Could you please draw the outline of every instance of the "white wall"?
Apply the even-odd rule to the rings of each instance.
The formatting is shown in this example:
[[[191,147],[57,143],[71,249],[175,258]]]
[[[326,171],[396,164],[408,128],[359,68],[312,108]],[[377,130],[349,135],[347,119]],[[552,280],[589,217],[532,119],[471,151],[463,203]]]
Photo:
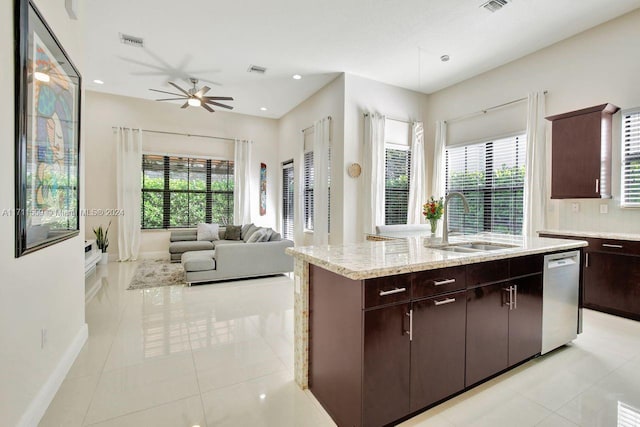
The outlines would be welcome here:
[[[331,176],[331,229],[330,242],[334,244],[342,242],[344,230],[342,202],[343,194],[342,188],[344,179],[340,169],[333,166],[343,164],[344,118],[344,88],[345,76],[342,74],[282,117],[278,122],[279,132],[278,161],[277,166],[279,171],[278,178],[279,187],[278,200],[282,199],[281,185],[282,179],[281,162],[296,158],[299,148],[303,143],[303,137],[302,130],[313,125],[315,121],[328,116],[332,116],[331,133],[332,167]],[[278,227],[281,227],[282,204],[278,201]],[[311,235],[305,235],[305,244],[311,244]],[[300,166],[294,162],[294,169]]]
[[[640,73],[640,56],[637,51],[640,38],[640,9],[513,62],[430,95],[429,98],[425,138],[430,165],[433,151],[435,120],[446,120],[526,96],[528,92],[536,90],[548,90],[546,109],[548,116],[608,102],[625,109],[640,106],[640,92],[637,85],[637,78]],[[570,230],[640,232],[640,210],[620,209],[620,163],[620,113],[614,119],[613,148],[613,188],[614,198],[610,200],[573,200],[551,201],[547,226]],[[473,120],[484,121],[484,132],[490,133],[494,124],[490,114]],[[609,214],[599,214],[599,204],[608,204]],[[574,214],[571,210],[571,203],[580,203],[580,212]]]
[[[251,194],[252,222],[261,226],[280,228],[276,221],[278,205],[278,182],[279,164],[277,154],[277,136],[278,128],[276,120],[219,111],[211,114],[203,109],[190,108],[183,110],[176,104],[152,101],[88,91],[85,104],[86,143],[85,148],[87,169],[86,188],[86,206],[88,210],[116,208],[116,156],[113,126],[126,126],[147,129],[253,140],[251,174]],[[178,154],[233,159],[233,142],[203,138],[143,133],[143,150],[148,152]],[[142,231],[141,253],[168,253],[169,231]],[[106,225],[113,218],[109,250],[113,257],[117,256],[117,218],[87,217],[86,238],[93,238],[92,228],[100,224]],[[267,164],[267,213],[262,217],[259,213],[259,163]]]
[[[84,267],[83,232],[79,236],[19,258],[14,258],[14,217],[0,215],[0,339],[0,426],[36,425],[53,396],[85,339],[87,331],[84,318]],[[3,1],[0,5],[0,116],[3,122],[0,131],[0,208],[14,209],[14,98],[13,1]],[[82,43],[82,21],[72,21],[67,17],[62,0],[54,2],[41,0],[36,2],[45,18],[79,70],[83,70]],[[48,332],[48,343],[41,349],[41,331],[44,327]],[[81,218],[81,231],[84,225]]]
[[[363,176],[366,171],[358,178],[351,178],[346,173],[346,168],[353,163],[363,164],[364,122],[364,112],[376,112],[393,119],[409,121],[422,121],[426,109],[427,95],[352,75],[346,74],[345,101],[344,161],[341,172],[344,177],[343,219],[345,232],[344,237],[344,243],[363,241],[364,237],[364,232],[362,219],[364,206],[361,194],[367,190],[363,188]],[[427,164],[426,171],[428,176],[431,172],[431,168]]]

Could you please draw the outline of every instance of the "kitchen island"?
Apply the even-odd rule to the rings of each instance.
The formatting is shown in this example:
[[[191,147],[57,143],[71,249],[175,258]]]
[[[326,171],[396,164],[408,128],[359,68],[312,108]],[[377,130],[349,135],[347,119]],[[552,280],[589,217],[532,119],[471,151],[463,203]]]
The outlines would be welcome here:
[[[419,412],[539,354],[541,350],[542,324],[542,275],[544,255],[585,247],[584,241],[483,234],[452,239],[447,247],[441,246],[437,239],[422,236],[340,245],[288,248],[287,252],[295,258],[295,361],[295,378],[300,387],[309,388],[339,426],[370,426],[385,425]]]

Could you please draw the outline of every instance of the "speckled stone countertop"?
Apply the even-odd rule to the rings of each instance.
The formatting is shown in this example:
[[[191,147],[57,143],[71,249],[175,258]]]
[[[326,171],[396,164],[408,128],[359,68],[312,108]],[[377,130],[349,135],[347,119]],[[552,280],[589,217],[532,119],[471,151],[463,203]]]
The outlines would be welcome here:
[[[472,253],[460,253],[441,250],[434,247],[440,243],[440,239],[419,235],[383,241],[367,241],[360,243],[337,245],[313,246],[287,248],[285,252],[296,258],[321,267],[354,280],[359,280],[398,274],[476,263],[533,254],[573,249],[587,246],[587,242],[575,240],[514,236],[487,233],[485,234],[450,237],[450,244],[469,242],[489,242],[498,244],[515,245],[515,247]]]
[[[640,241],[640,234],[626,233],[600,232],[585,231],[567,230],[542,230],[537,233],[546,234],[551,234],[574,237],[578,238],[581,237],[589,238],[610,239],[618,240],[635,241]]]

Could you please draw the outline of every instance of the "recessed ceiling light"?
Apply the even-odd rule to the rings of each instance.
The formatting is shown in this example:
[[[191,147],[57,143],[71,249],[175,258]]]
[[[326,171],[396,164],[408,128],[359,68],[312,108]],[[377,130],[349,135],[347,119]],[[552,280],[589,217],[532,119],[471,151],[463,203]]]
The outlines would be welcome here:
[[[440,57],[440,60],[443,62],[448,62],[450,60],[450,56],[445,54]]]
[[[302,76],[298,74],[294,74],[292,77],[293,79],[298,80],[302,79]]]
[[[33,75],[36,80],[47,83],[48,82],[50,81],[50,76],[47,74],[42,72],[36,71]]]
[[[262,401],[263,400],[266,398],[266,394],[262,393],[264,394],[260,394],[259,397]]]
[[[263,111],[267,111],[267,108],[265,107],[261,107],[260,110]]]
[[[100,85],[104,84],[104,81],[98,79],[94,79],[96,80],[93,80],[93,82]]]

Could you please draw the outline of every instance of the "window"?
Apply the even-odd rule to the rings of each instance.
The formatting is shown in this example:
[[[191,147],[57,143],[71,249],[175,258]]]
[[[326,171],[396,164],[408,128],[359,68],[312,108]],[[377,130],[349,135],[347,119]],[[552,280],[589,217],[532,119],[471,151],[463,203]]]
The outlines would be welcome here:
[[[448,147],[445,151],[446,159],[446,193],[459,192],[465,195],[469,204],[470,213],[464,214],[462,202],[457,198],[451,199],[449,203],[449,230],[466,233],[491,232],[513,234],[517,235],[522,234],[524,185],[526,157],[526,135],[521,135],[468,145]]]
[[[227,224],[233,222],[233,161],[144,154],[142,164],[142,229],[157,229],[187,227],[195,227],[199,222]]]
[[[293,162],[291,159],[290,161],[284,162],[282,166],[283,177],[282,186],[282,210],[283,214],[282,223],[283,237],[287,239],[293,239],[294,223],[294,171]]]
[[[313,220],[314,208],[314,183],[315,179],[314,174],[314,155],[313,151],[308,151],[304,153],[304,226],[305,230],[312,231],[314,228]],[[329,150],[328,160],[329,164],[328,171],[328,207],[329,217],[328,222],[330,230],[330,187],[331,165],[331,150]]]
[[[408,146],[398,146],[390,144],[385,144],[385,225],[407,224],[407,216],[409,196],[409,181],[410,171],[411,153]]]
[[[622,136],[623,140],[622,149],[622,170],[621,174],[622,192],[622,206],[633,207],[640,207],[640,109],[635,110],[623,113],[622,126]]]

